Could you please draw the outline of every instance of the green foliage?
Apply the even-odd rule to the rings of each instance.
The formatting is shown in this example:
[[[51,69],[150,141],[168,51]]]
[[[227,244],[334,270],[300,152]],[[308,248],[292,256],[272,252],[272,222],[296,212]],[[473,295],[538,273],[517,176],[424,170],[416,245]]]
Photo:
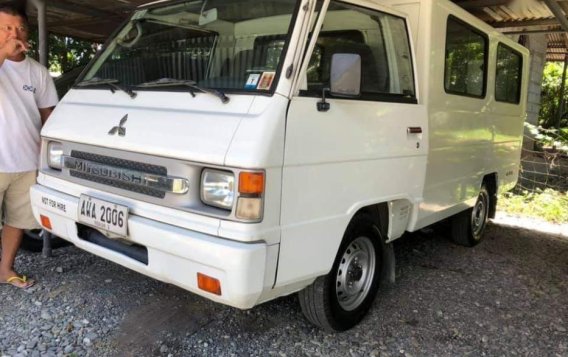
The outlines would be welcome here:
[[[529,123],[525,123],[525,126],[533,136],[537,142],[539,147],[546,147],[555,148],[556,150],[564,152],[568,154],[568,127],[560,130],[554,129],[545,129],[539,126],[539,127],[533,125]]]
[[[539,116],[539,124],[544,128],[551,128],[556,126],[557,120],[557,115],[560,105],[559,99],[561,87],[563,67],[563,63],[553,62],[547,62],[544,68],[542,81],[541,106]],[[560,127],[568,127],[568,116],[564,115],[561,120]],[[565,98],[568,98],[568,87],[565,82]],[[568,105],[565,106],[564,112],[568,112]]]
[[[550,222],[557,223],[568,223],[568,194],[550,189],[546,189],[533,192],[524,191],[517,194],[509,192],[500,196],[498,202],[498,209],[514,215],[520,215],[543,219]]]
[[[560,128],[559,134],[561,138],[567,142],[568,142],[568,128],[562,128],[561,130]]]
[[[53,34],[49,34],[48,40],[49,54],[48,62],[50,71],[64,73],[78,66],[86,65],[94,56],[97,50],[98,44],[63,36]],[[30,34],[30,43],[33,48],[29,51],[29,55],[37,59],[39,57],[38,52],[38,32],[33,30]]]

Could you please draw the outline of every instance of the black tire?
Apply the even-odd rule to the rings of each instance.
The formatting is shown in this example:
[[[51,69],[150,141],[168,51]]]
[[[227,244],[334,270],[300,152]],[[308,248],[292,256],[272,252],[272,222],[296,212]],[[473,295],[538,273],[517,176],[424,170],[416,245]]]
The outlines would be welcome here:
[[[21,246],[21,248],[27,251],[34,252],[41,252],[43,248],[43,235],[50,232],[45,231],[41,229],[35,229],[31,230],[25,230]],[[55,249],[69,245],[70,243],[60,238],[51,235],[51,245],[52,249]]]
[[[308,320],[321,328],[330,332],[344,331],[351,328],[360,322],[366,314],[371,306],[378,291],[383,267],[383,260],[379,229],[368,215],[357,215],[350,223],[347,229],[330,273],[316,279],[314,283],[299,292],[299,300],[303,313]]]
[[[475,206],[452,217],[451,222],[451,239],[456,244],[468,247],[472,247],[478,244],[482,241],[485,228],[487,224],[490,207],[490,197],[485,185],[483,185],[480,190]]]

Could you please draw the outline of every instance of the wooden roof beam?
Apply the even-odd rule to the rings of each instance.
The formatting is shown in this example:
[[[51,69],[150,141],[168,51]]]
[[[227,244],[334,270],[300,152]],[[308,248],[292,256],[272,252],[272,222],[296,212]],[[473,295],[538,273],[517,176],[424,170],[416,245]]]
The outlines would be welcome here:
[[[526,35],[530,34],[547,33],[564,33],[565,31],[559,26],[555,26],[551,27],[546,27],[524,28],[511,28],[501,29],[501,33],[510,35],[517,34],[521,35],[526,34]],[[549,42],[549,48],[551,45]]]
[[[54,8],[78,14],[94,17],[100,17],[104,18],[113,17],[111,18],[122,17],[115,12],[112,12],[98,9],[98,8],[82,5],[68,1],[62,0],[51,0],[46,2],[47,8]]]
[[[500,6],[504,6],[508,5],[511,1],[512,0],[465,0],[461,1],[454,1],[456,4],[463,8],[467,10],[476,9],[487,7]]]
[[[101,19],[88,17],[89,18],[85,18],[74,20],[70,20],[68,21],[59,19],[61,20],[54,21],[47,23],[47,26],[50,30],[54,28],[67,27],[69,28],[87,26],[99,24],[101,23]],[[105,17],[105,21],[113,25],[111,26],[117,27],[121,23],[122,19],[114,18],[110,19]]]
[[[539,26],[550,26],[559,25],[559,21],[556,19],[540,19],[536,20],[529,20],[515,21],[493,22],[489,24],[495,28],[509,28],[511,27],[516,28],[520,27]]]

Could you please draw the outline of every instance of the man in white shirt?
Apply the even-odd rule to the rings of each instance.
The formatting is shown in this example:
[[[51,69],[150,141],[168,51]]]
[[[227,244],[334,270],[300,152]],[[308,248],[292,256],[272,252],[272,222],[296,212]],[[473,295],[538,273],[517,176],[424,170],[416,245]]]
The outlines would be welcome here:
[[[15,272],[14,261],[22,239],[24,229],[38,228],[31,209],[29,193],[30,186],[34,184],[39,163],[40,139],[40,130],[57,103],[57,96],[54,84],[46,68],[25,54],[29,47],[28,40],[28,24],[26,15],[13,5],[0,5],[0,217],[5,216],[1,239],[0,282],[23,288],[33,286],[33,281]]]

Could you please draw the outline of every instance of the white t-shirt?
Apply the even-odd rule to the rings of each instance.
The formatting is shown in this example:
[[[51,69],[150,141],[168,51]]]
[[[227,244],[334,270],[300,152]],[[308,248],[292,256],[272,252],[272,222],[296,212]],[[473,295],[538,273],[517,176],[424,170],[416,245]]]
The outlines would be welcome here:
[[[40,132],[42,124],[38,108],[47,108],[55,106],[58,100],[56,90],[52,79],[47,69],[31,58],[27,58],[20,62],[14,62],[6,59],[0,67],[0,173],[12,173],[30,171],[38,169],[40,146]]]

